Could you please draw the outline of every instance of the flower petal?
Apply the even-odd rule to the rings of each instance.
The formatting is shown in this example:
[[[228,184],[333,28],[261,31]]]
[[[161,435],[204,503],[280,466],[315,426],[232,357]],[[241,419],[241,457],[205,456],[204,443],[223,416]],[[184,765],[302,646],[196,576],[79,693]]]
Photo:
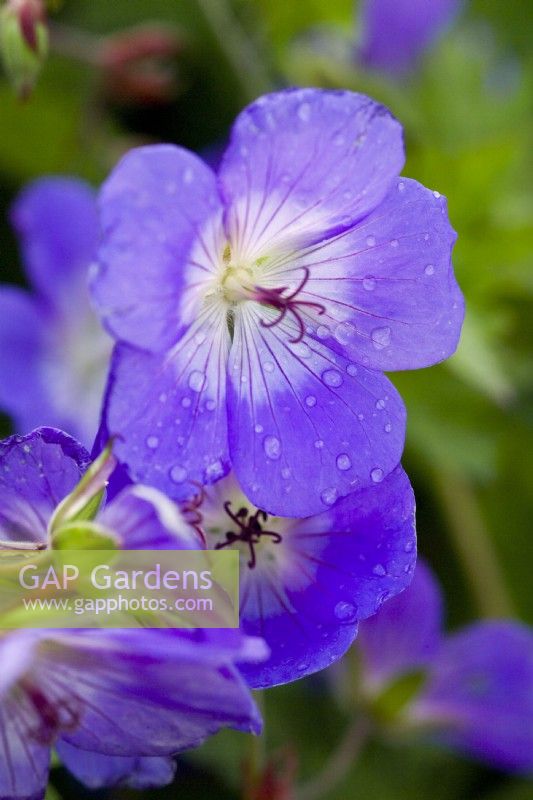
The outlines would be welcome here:
[[[391,383],[381,374],[356,366],[318,342],[290,344],[295,332],[287,320],[271,328],[261,327],[261,321],[271,321],[276,314],[249,302],[236,317],[234,340],[229,360],[228,405],[229,435],[231,461],[242,489],[257,507],[274,514],[302,517],[322,511],[341,497],[363,486],[379,482],[399,463],[404,442],[405,410],[401,400]]]
[[[427,566],[419,560],[411,583],[407,589],[380,609],[378,613],[361,624],[357,643],[363,662],[365,686],[378,692],[389,682],[406,673],[427,667],[431,664],[442,638],[443,603],[439,585]]]
[[[92,281],[93,296],[98,310],[109,329],[116,338],[149,350],[162,351],[175,344],[184,325],[180,315],[180,299],[186,267],[190,267],[189,256],[195,242],[201,245],[201,252],[194,255],[195,268],[204,275],[214,268],[211,262],[212,243],[204,238],[214,234],[212,229],[203,230],[205,221],[221,212],[214,174],[196,155],[168,144],[133,149],[121,161],[103,186],[100,202],[104,241],[99,254],[100,267]]]
[[[109,434],[118,436],[115,447],[116,456],[126,464],[133,479],[157,487],[175,499],[183,499],[194,493],[193,482],[209,483],[221,477],[228,470],[227,417],[225,398],[226,365],[229,342],[224,310],[220,309],[199,318],[174,349],[165,355],[150,354],[122,345],[117,346],[107,399],[106,424]]]
[[[202,544],[192,527],[184,519],[176,505],[165,495],[150,487],[137,485],[127,487],[110,503],[104,509],[98,519],[99,523],[119,537],[122,548],[127,549],[169,550],[174,549],[199,549]]]
[[[493,766],[512,771],[529,772],[533,771],[533,634],[527,627],[515,622],[491,621],[476,624],[446,639],[436,657],[428,681],[412,710],[415,719],[433,724],[441,722],[442,730],[438,737],[450,746],[487,762]]]
[[[461,6],[461,0],[363,0],[360,22],[362,30],[362,39],[359,57],[366,66],[392,74],[400,74],[413,67],[418,56],[438,35],[453,18]]]
[[[96,789],[108,786],[127,786],[138,789],[145,789],[167,785],[172,782],[175,774],[176,766],[175,761],[171,758],[157,757],[131,757],[111,756],[79,749],[60,739],[56,747],[59,756],[69,771],[80,781],[91,789]]]
[[[20,239],[26,270],[34,287],[54,307],[71,305],[73,288],[76,292],[86,283],[89,265],[95,256],[99,235],[99,229],[95,193],[87,183],[71,178],[57,177],[41,179],[29,185],[20,195],[14,205],[11,216],[14,227]]]
[[[290,250],[303,241],[318,241],[353,224],[378,205],[403,165],[404,157],[401,127],[387,110],[367,97],[350,92],[309,89],[297,89],[266,95],[247,107],[236,120],[228,147],[219,172],[221,191],[226,204],[226,231],[236,251],[237,262],[244,256],[251,261],[269,254],[274,249]]]
[[[292,523],[280,543],[273,548],[274,562],[260,559],[256,570],[246,570],[241,577],[241,615],[246,633],[263,636],[271,651],[270,658],[264,662],[243,667],[244,674],[252,687],[265,687],[297,679],[328,666],[343,654],[356,636],[358,622],[375,613],[385,600],[403,591],[410,582],[416,559],[416,539],[414,519],[414,496],[405,472],[400,466],[381,483],[351,494],[320,515]]]
[[[50,752],[49,746],[40,744],[30,736],[29,730],[36,720],[32,720],[30,710],[21,706],[16,697],[6,697],[0,704],[0,797],[4,800],[43,800],[48,779]]]
[[[50,413],[48,409],[48,392],[43,373],[46,345],[46,327],[49,322],[43,308],[25,292],[16,287],[2,286],[0,290],[0,407],[14,417],[17,427],[22,431],[27,431],[46,420]]]
[[[25,436],[13,436],[0,443],[0,538],[4,541],[18,541],[30,543],[43,543],[47,541],[47,525],[51,515],[60,501],[74,489],[90,462],[90,456],[78,442],[63,432],[52,428],[40,428]]]
[[[314,336],[322,339],[332,348],[373,369],[386,370],[413,369],[428,366],[449,357],[456,350],[464,315],[464,300],[455,280],[450,253],[457,237],[448,220],[445,198],[412,180],[400,178],[380,205],[355,227],[314,247],[310,247],[268,277],[282,285],[288,281],[299,282],[305,267],[310,276],[299,299],[324,305],[325,314],[313,319],[307,314]]]
[[[200,631],[115,631],[93,631],[70,636],[55,636],[47,663],[47,678],[56,695],[63,693],[70,704],[81,712],[76,730],[63,732],[63,740],[77,748],[117,756],[165,756],[199,745],[207,736],[226,726],[257,732],[260,727],[260,718],[246,685],[234,665],[234,660],[245,655],[241,646],[219,647]],[[230,643],[235,641],[234,631],[228,631]]]

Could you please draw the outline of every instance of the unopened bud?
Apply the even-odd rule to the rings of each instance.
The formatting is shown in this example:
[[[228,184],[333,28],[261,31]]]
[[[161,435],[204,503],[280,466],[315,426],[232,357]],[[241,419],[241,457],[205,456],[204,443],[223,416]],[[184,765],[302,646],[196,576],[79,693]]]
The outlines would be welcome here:
[[[5,71],[19,96],[25,98],[29,95],[34,85],[48,50],[48,35],[44,8],[42,0],[9,0],[0,11],[0,52]]]

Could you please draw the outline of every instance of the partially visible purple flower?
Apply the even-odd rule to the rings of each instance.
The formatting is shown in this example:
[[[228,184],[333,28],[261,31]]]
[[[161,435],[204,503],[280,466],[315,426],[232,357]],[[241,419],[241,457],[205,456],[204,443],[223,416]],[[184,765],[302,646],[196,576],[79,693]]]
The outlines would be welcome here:
[[[4,284],[0,288],[0,407],[12,416],[17,430],[24,433],[39,425],[45,424],[65,429],[89,446],[95,437],[111,346],[111,342],[90,307],[87,285],[89,265],[94,257],[98,239],[98,224],[94,191],[87,185],[71,178],[48,178],[36,181],[23,191],[12,209],[12,222],[20,240],[24,265],[32,292]]]
[[[369,68],[388,73],[394,76],[402,74],[413,68],[420,55],[430,46],[452,21],[457,14],[462,4],[462,0],[362,0],[359,18],[361,37],[357,55],[360,62]]]
[[[456,237],[449,223],[444,198],[411,180],[397,178],[404,161],[401,127],[386,109],[368,98],[351,92],[301,89],[264,96],[244,110],[237,119],[217,176],[191,152],[165,145],[136,149],[125,156],[101,190],[103,242],[93,286],[95,301],[110,332],[118,339],[107,396],[106,421],[109,434],[120,434],[115,449],[135,480],[154,485],[180,501],[190,496],[193,483],[213,483],[233,468],[245,493],[257,507],[275,514],[303,517],[323,510],[354,490],[380,482],[399,462],[404,442],[405,410],[397,392],[381,371],[418,368],[443,360],[455,350],[463,317],[463,300],[452,273],[451,250]]]
[[[358,644],[363,666],[363,683],[367,694],[376,697],[396,680],[415,671],[423,671],[425,682],[402,710],[402,719],[408,723],[426,728],[434,740],[505,770],[527,773],[533,772],[533,632],[523,624],[509,621],[486,621],[473,624],[456,633],[445,635],[442,629],[441,598],[439,587],[428,568],[419,562],[411,585],[403,594],[386,604],[376,615],[361,625]]]
[[[166,785],[172,782],[176,769],[175,760],[171,757],[112,756],[80,749],[69,744],[62,738],[56,744],[56,750],[61,761],[76,778],[91,789],[95,789],[111,786],[126,786],[140,790]]]
[[[0,636],[0,796],[5,800],[42,800],[46,786],[51,748],[55,745],[79,778],[93,787],[128,779],[139,786],[166,783],[172,778],[169,756],[198,745],[207,737],[227,725],[240,730],[259,733],[261,720],[236,664],[265,656],[262,644],[231,630],[225,638],[215,631],[92,631],[16,631]]]
[[[0,797],[12,800],[37,800],[43,797],[51,747],[57,743],[77,776],[94,786],[126,780],[141,785],[166,782],[171,778],[168,756],[195,745],[225,726],[258,733],[260,721],[239,666],[266,657],[265,643],[234,630],[28,631],[4,632],[0,638]],[[3,548],[28,549],[50,546],[52,520],[57,520],[62,501],[72,494],[90,464],[88,453],[71,437],[55,429],[41,428],[26,436],[15,436],[0,443],[0,537]],[[169,500],[151,487],[127,487],[96,515],[95,523],[113,534],[119,545],[128,548],[196,548],[204,546],[197,533]],[[93,489],[97,490],[104,474],[96,476]]]
[[[240,592],[241,627],[245,633],[266,639],[271,657],[260,663],[244,665],[243,672],[251,687],[262,688],[298,679],[328,666],[343,654],[356,636],[359,621],[375,613],[384,601],[402,591],[410,582],[416,559],[416,544],[413,493],[405,472],[399,467],[381,483],[351,494],[317,516],[300,519],[290,519],[269,515],[253,506],[240,489],[233,474],[206,488],[196,501],[185,505],[186,517],[204,533],[208,548],[237,548],[241,553]]]

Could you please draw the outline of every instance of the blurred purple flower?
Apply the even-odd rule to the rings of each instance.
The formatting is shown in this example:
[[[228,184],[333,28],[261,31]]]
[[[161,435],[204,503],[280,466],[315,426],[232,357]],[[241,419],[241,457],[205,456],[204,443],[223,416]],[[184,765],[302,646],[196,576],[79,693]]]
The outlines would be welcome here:
[[[413,581],[407,590],[382,608],[377,615],[361,624],[358,645],[362,659],[364,684],[368,694],[377,696],[396,680],[419,669],[425,674],[425,681],[403,710],[403,718],[408,722],[427,728],[435,740],[496,767],[511,771],[528,773],[533,771],[533,632],[523,624],[509,621],[486,621],[473,624],[456,633],[445,635],[442,626],[442,600],[439,586],[427,567],[419,561]]]
[[[240,599],[241,624],[245,633],[264,638],[270,650],[270,658],[260,663],[244,665],[243,672],[251,686],[262,688],[298,679],[328,666],[345,652],[355,638],[359,621],[375,613],[384,601],[402,591],[410,582],[416,559],[416,542],[413,493],[405,472],[399,467],[381,483],[351,494],[317,516],[297,520],[270,516],[254,507],[242,492],[232,474],[204,490],[198,498],[184,508],[190,521],[202,529],[208,548],[232,547],[241,550]]]
[[[362,0],[359,18],[361,30],[361,40],[357,54],[359,61],[369,68],[399,76],[412,68],[423,51],[430,46],[451,22],[457,14],[462,4],[462,0]]]
[[[56,742],[65,761],[81,779],[93,786],[127,780],[136,786],[167,782],[173,775],[168,756],[198,744],[224,726],[258,733],[261,721],[237,664],[266,657],[265,643],[234,630],[26,631],[6,632],[0,636],[0,797],[11,800],[36,800],[44,796],[51,748]],[[50,522],[59,503],[74,490],[89,464],[89,455],[75,440],[58,430],[43,428],[23,437],[17,435],[0,443],[0,537],[3,547],[28,548],[48,545]],[[128,487],[100,512],[96,521],[114,533],[122,546],[129,548],[193,548],[201,546],[198,535],[166,497],[147,487]]]
[[[118,339],[107,396],[106,426],[111,434],[121,434],[115,449],[135,480],[155,485],[180,501],[190,496],[193,482],[215,482],[233,467],[244,492],[257,507],[271,513],[302,517],[321,511],[357,488],[380,482],[399,462],[404,442],[405,410],[398,393],[381,371],[423,367],[448,357],[456,348],[463,316],[463,300],[453,275],[450,257],[455,235],[449,224],[444,198],[409,179],[397,179],[404,161],[401,126],[386,109],[365,97],[348,92],[305,89],[270,94],[252,104],[239,115],[217,176],[193,154],[169,145],[140,148],[127,154],[104,185],[101,197],[103,244],[93,284],[94,299],[110,332]]]
[[[44,797],[51,748],[58,743],[58,751],[79,778],[93,787],[126,780],[133,786],[159,785],[172,779],[172,766],[168,756],[197,745],[224,726],[259,733],[261,719],[235,663],[264,656],[263,643],[240,635],[238,631],[224,631],[226,638],[217,631],[160,631],[140,630],[45,631],[29,630],[4,633],[0,639],[1,678],[0,683],[0,796],[6,800],[40,800]]]
[[[94,192],[88,185],[70,178],[50,178],[37,181],[23,191],[12,209],[12,221],[20,240],[27,276],[32,288],[31,293],[14,286],[0,285],[0,407],[12,416],[18,431],[25,432],[43,424],[64,428],[89,446],[95,437],[112,342],[102,329],[90,307],[87,286],[88,268],[94,256],[98,238],[98,224]]]

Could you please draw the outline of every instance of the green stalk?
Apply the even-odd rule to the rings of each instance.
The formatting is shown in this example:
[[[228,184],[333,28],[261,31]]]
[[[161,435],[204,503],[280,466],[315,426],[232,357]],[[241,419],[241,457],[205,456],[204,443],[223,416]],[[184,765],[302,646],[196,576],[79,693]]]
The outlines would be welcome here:
[[[480,614],[485,617],[499,618],[515,616],[514,605],[507,588],[491,538],[490,533],[487,529],[473,486],[465,477],[436,468],[433,472],[434,485],[447,521],[449,534]]]

